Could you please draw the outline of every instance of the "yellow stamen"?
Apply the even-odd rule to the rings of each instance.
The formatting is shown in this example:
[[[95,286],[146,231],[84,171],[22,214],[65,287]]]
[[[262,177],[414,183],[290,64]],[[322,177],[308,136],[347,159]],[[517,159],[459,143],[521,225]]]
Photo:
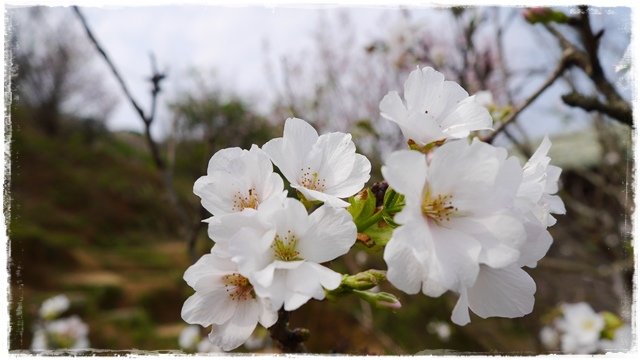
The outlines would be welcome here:
[[[247,278],[237,273],[234,273],[223,276],[222,280],[226,291],[232,300],[239,301],[247,300],[255,298],[255,293],[252,286],[249,282]]]
[[[439,224],[445,221],[449,221],[452,216],[458,211],[458,208],[452,205],[452,195],[438,195],[434,197],[428,189],[424,196],[422,204],[422,213],[428,218]]]

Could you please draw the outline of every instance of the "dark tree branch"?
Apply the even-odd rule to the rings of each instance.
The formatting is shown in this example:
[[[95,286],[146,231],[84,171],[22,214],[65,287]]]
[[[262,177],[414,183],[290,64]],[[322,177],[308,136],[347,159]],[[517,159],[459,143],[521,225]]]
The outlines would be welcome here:
[[[200,228],[202,224],[193,225],[186,209],[181,205],[173,183],[173,175],[172,170],[168,167],[160,154],[160,149],[158,144],[153,138],[151,131],[151,127],[155,119],[157,106],[157,99],[161,91],[161,82],[166,78],[165,74],[158,71],[155,59],[152,53],[150,56],[152,74],[148,81],[152,84],[151,93],[151,107],[148,116],[142,109],[129,90],[124,80],[105,50],[94,35],[85,18],[78,6],[73,6],[74,11],[81,23],[89,39],[106,63],[119,84],[125,96],[129,101],[142,121],[145,128],[144,132],[146,141],[151,153],[152,158],[156,167],[162,174],[163,180],[170,203],[172,204],[183,225],[182,230],[184,237],[188,239],[190,253],[193,261],[195,257],[195,240],[197,237],[197,232]]]
[[[158,144],[153,138],[151,134],[150,128],[154,120],[157,98],[160,91],[160,83],[166,76],[158,72],[155,65],[155,61],[153,57],[151,58],[152,66],[152,75],[150,79],[152,83],[152,107],[149,115],[146,115],[142,108],[134,98],[121,75],[108,55],[106,51],[97,40],[89,26],[84,16],[78,6],[73,6],[73,10],[79,19],[89,39],[105,61],[119,84],[125,96],[129,101],[132,106],[145,125],[145,137],[149,147],[155,165],[161,170],[165,170],[165,163],[160,155]]]
[[[282,308],[278,313],[278,319],[276,323],[268,329],[273,340],[275,340],[282,351],[286,353],[307,353],[307,350],[303,342],[309,338],[309,331],[303,328],[289,329],[289,313]]]
[[[570,18],[568,24],[577,30],[582,44],[585,50],[581,50],[569,41],[552,25],[545,25],[546,29],[557,39],[564,52],[570,51],[574,54],[572,65],[577,66],[591,79],[598,92],[603,95],[607,102],[602,104],[595,96],[587,96],[574,92],[564,95],[563,100],[567,105],[581,108],[587,111],[597,111],[630,126],[633,122],[631,105],[617,92],[614,86],[605,76],[598,54],[600,40],[604,33],[604,29],[594,33],[591,27],[588,8],[581,5],[579,16]]]
[[[632,114],[630,110],[617,102],[613,103],[604,103],[594,96],[586,96],[576,92],[572,92],[561,96],[563,101],[567,105],[574,107],[578,107],[588,112],[595,111],[608,115],[610,117],[618,119],[619,121],[631,126],[633,122]]]

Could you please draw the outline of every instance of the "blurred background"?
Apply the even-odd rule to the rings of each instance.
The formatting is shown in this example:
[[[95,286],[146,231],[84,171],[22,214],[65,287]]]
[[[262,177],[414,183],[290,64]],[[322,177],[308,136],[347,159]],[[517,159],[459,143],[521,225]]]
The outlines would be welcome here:
[[[632,88],[629,51],[631,24],[629,8],[588,8],[591,38],[584,28],[554,20],[532,23],[532,12],[523,8],[496,7],[440,8],[155,6],[117,8],[7,7],[7,64],[11,70],[10,126],[6,134],[11,158],[8,194],[10,294],[10,350],[30,350],[43,300],[62,293],[71,301],[64,313],[79,315],[88,326],[88,338],[92,349],[180,349],[178,338],[187,325],[180,318],[181,305],[193,292],[181,278],[186,268],[213,246],[200,220],[209,217],[191,190],[195,180],[206,173],[207,160],[219,149],[234,146],[247,148],[281,135],[284,119],[294,116],[308,120],[321,132],[351,132],[360,152],[366,154],[373,163],[372,183],[381,180],[379,168],[387,154],[406,145],[397,127],[379,116],[378,103],[389,90],[401,90],[408,73],[418,66],[432,66],[473,94],[483,91],[497,124],[518,110],[518,116],[494,141],[526,161],[546,134],[550,135],[552,163],[563,168],[560,194],[568,210],[550,230],[555,241],[548,255],[530,272],[538,287],[533,314],[517,319],[481,319],[472,315],[472,324],[461,328],[448,321],[456,297],[407,296],[385,284],[381,289],[397,294],[404,306],[395,312],[377,309],[353,297],[322,303],[313,300],[292,314],[291,324],[312,331],[306,347],[313,353],[392,354],[438,353],[438,348],[467,353],[533,354],[546,352],[537,335],[559,303],[586,301],[597,311],[610,311],[630,323],[634,267],[630,216],[634,208],[631,182],[633,171],[630,107]],[[356,245],[346,257],[329,265],[333,270],[352,273],[371,268],[385,269],[382,254]],[[263,329],[256,332],[256,342],[237,351],[276,352]],[[571,48],[588,54],[587,64],[566,56]],[[555,8],[568,16],[579,16],[580,8]],[[87,30],[105,53],[110,65],[96,48]],[[539,97],[530,99],[550,79]],[[602,74],[592,71],[597,61]]]

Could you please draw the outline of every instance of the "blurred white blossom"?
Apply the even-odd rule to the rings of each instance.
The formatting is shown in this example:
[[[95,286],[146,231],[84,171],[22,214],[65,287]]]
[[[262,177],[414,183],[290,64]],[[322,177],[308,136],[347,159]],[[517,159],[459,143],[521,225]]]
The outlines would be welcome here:
[[[39,351],[63,349],[70,350],[84,350],[89,348],[89,342],[88,337],[89,327],[76,315],[70,317],[51,321],[45,322],[43,326],[36,329],[34,333],[34,338],[31,347],[32,350]]]

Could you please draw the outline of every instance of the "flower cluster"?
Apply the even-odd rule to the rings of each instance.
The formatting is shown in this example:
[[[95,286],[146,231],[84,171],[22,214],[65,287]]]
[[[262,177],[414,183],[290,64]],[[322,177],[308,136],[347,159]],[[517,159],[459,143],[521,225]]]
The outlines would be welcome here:
[[[550,324],[542,328],[539,339],[546,348],[553,351],[558,349],[567,354],[591,354],[599,352],[625,352],[631,348],[632,335],[630,326],[624,323],[615,315],[609,312],[596,313],[589,304],[583,302],[571,304],[561,304],[555,316]]]
[[[386,95],[380,103],[381,116],[398,124],[410,148],[389,154],[381,171],[387,183],[362,190],[370,176],[371,164],[363,155],[357,154],[351,135],[337,132],[320,135],[304,120],[294,118],[286,119],[283,136],[247,150],[233,148],[220,150],[211,158],[206,175],[196,181],[193,192],[201,198],[202,206],[210,212],[208,235],[215,243],[211,250],[185,272],[184,279],[196,292],[183,305],[182,317],[186,322],[212,328],[208,339],[225,352],[238,347],[246,341],[259,323],[266,329],[276,323],[279,310],[293,311],[313,298],[319,300],[352,294],[381,308],[398,309],[401,303],[391,294],[372,290],[384,279],[408,294],[422,293],[435,298],[450,290],[460,296],[451,316],[454,323],[464,325],[470,321],[469,309],[481,317],[520,317],[532,311],[536,284],[522,267],[535,267],[550,247],[552,240],[547,228],[556,222],[552,215],[565,213],[563,202],[557,195],[560,169],[549,164],[550,141],[545,138],[536,152],[524,165],[504,149],[476,139],[468,141],[471,132],[491,129],[492,117],[483,104],[488,100],[476,98],[432,68],[413,70],[405,84],[404,101],[396,91]],[[388,271],[368,270],[354,275],[340,274],[322,265],[347,253],[357,240],[372,250],[383,249]],[[285,181],[274,170],[275,165],[291,187],[285,191]]]
[[[75,351],[89,348],[88,331],[88,327],[79,317],[75,315],[64,318],[58,317],[68,310],[70,305],[69,299],[64,295],[58,295],[44,301],[39,310],[40,322],[36,325],[30,350],[39,352],[43,351],[63,349]]]
[[[267,328],[276,322],[278,309],[295,310],[311,299],[324,300],[326,290],[336,289],[341,283],[342,275],[322,265],[346,253],[356,241],[356,227],[349,213],[343,208],[350,204],[342,200],[359,192],[368,180],[371,166],[368,160],[355,152],[355,147],[350,135],[341,133],[318,134],[311,125],[300,119],[292,118],[285,122],[283,137],[271,140],[261,148],[254,145],[249,151],[237,148],[225,149],[214,154],[209,163],[207,175],[197,180],[194,186],[194,193],[201,197],[202,205],[214,215],[209,219],[209,235],[215,243],[210,254],[206,254],[186,271],[184,279],[196,292],[183,305],[182,316],[187,323],[213,327],[208,340],[225,351],[239,347],[248,339],[258,323]],[[274,163],[303,201],[287,197],[283,179],[272,170]]]
[[[470,321],[468,308],[483,318],[495,316],[514,318],[530,313],[534,304],[535,283],[522,267],[535,267],[538,260],[545,255],[552,241],[546,228],[556,222],[549,213],[564,213],[563,203],[556,194],[560,169],[549,164],[550,141],[546,138],[525,166],[521,166],[517,158],[508,156],[506,150],[475,139],[470,143],[466,138],[471,131],[489,128],[492,121],[488,111],[457,84],[444,80],[441,74],[430,68],[413,70],[405,84],[404,103],[396,92],[389,93],[380,104],[381,115],[397,123],[413,150],[400,150],[388,156],[382,172],[390,187],[405,197],[406,206],[393,219],[400,226],[396,228],[384,251],[384,258],[388,266],[388,280],[399,289],[412,295],[421,290],[425,295],[437,297],[448,291],[458,292],[459,298],[452,315],[453,322],[462,326]]]

